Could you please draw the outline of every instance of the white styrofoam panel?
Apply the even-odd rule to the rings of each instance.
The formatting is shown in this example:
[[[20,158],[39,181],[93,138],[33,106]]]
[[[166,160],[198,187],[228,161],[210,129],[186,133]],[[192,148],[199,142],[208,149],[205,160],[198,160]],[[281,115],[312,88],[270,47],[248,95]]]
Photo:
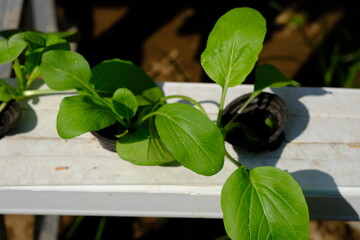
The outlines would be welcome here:
[[[54,95],[23,102],[24,116],[21,126],[0,140],[0,212],[9,213],[108,215],[131,216],[212,217],[222,217],[219,200],[222,185],[235,168],[231,162],[227,161],[222,171],[211,177],[200,176],[183,167],[137,166],[121,159],[116,154],[103,149],[92,135],[87,133],[73,139],[65,140],[58,137],[55,123],[58,106],[64,95]],[[227,144],[228,151],[245,165],[250,168],[262,165],[275,166],[292,174],[302,187],[309,203],[312,218],[356,220],[360,209],[360,183],[357,171],[360,166],[360,120],[360,110],[353,102],[360,102],[360,91],[347,89],[325,88],[297,88],[290,87],[279,89],[267,89],[278,94],[289,104],[289,120],[285,133],[286,140],[279,149],[272,152],[254,153],[236,149]],[[211,117],[215,120],[221,91],[215,84],[197,83],[170,83],[159,83],[167,95],[188,95],[201,102]],[[240,95],[251,91],[252,86],[245,85],[230,89],[227,102]],[[334,203],[339,210],[334,210]]]

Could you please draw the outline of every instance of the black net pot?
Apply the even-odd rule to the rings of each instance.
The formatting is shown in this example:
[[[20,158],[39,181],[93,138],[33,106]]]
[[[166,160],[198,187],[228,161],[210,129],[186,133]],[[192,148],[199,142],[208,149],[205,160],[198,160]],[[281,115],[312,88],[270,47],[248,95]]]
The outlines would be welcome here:
[[[257,151],[274,150],[280,146],[284,137],[284,129],[288,118],[287,115],[288,111],[286,103],[278,96],[272,93],[262,92],[259,96],[254,99],[236,119],[235,121],[240,123],[240,125],[245,127],[233,129],[226,137],[226,141],[234,146],[251,151]],[[251,94],[243,95],[235,99],[225,107],[223,114],[223,126],[225,126],[247,100]]]
[[[4,136],[5,134],[19,124],[20,121],[22,116],[21,111],[21,109],[18,103],[14,100],[11,100],[6,106],[0,114],[0,137]]]
[[[120,124],[116,123],[108,127],[97,131],[93,131],[91,132],[98,140],[100,144],[103,148],[113,152],[116,152],[116,144],[117,138],[118,137],[114,136],[120,134],[123,130],[122,126]]]

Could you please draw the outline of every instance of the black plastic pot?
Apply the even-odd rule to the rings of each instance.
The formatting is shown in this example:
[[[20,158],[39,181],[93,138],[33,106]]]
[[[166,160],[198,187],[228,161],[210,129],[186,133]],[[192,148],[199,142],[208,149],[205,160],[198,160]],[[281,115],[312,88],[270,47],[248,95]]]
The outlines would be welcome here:
[[[229,132],[226,138],[227,142],[237,147],[252,151],[257,151],[274,150],[280,146],[284,136],[283,132],[287,121],[287,104],[278,96],[271,93],[262,92],[259,96],[254,99],[236,119],[235,122],[240,123],[241,128],[236,128]],[[223,116],[223,126],[225,126],[235,115],[251,94],[246,94],[235,99],[224,109]]]
[[[19,104],[15,101],[13,100],[8,103],[4,109],[0,114],[0,138],[3,136],[9,131],[19,124],[22,114],[21,115],[21,110]]]
[[[108,127],[97,131],[93,131],[91,132],[98,140],[100,144],[103,148],[113,152],[116,152],[116,144],[117,138],[114,136],[121,133],[122,131],[122,129],[120,125],[118,124],[114,124]]]

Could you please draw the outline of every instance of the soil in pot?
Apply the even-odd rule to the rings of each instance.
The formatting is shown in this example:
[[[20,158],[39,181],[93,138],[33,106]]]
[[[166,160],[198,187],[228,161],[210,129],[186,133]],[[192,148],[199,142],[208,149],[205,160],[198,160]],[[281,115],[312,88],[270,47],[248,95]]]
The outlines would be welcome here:
[[[239,126],[227,134],[226,141],[234,146],[252,151],[256,151],[274,150],[280,146],[284,137],[283,133],[287,120],[287,107],[285,102],[277,95],[270,93],[263,92],[251,102],[245,110],[236,118],[235,122],[239,123]],[[247,94],[233,100],[224,110],[223,117],[223,125],[225,126],[247,100],[250,94]]]
[[[0,114],[0,138],[3,137],[3,136],[17,125],[18,125],[21,119],[21,110],[19,105],[16,101],[12,100],[6,106]]]

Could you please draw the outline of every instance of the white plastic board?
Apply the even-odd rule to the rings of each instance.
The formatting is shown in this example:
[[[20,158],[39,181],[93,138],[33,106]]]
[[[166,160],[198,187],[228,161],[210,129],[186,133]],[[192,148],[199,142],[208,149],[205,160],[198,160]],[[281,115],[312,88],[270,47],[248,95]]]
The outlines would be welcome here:
[[[235,168],[231,162],[227,161],[222,171],[213,177],[200,176],[182,167],[136,166],[119,158],[116,154],[103,149],[90,133],[70,140],[64,140],[57,136],[55,123],[58,106],[64,95],[57,96],[45,96],[22,103],[24,114],[21,125],[7,136],[0,140],[0,213],[56,215],[86,215],[192,217],[221,218],[220,193],[223,183]],[[312,219],[358,220],[360,209],[360,178],[358,174],[360,165],[360,91],[352,89],[287,87],[280,89],[266,90],[276,92],[288,103],[289,119],[285,133],[286,142],[276,151],[257,154],[233,149],[230,145],[226,146],[230,153],[250,168],[261,165],[275,166],[292,174],[302,187],[308,201]],[[204,83],[168,83],[159,83],[166,95],[178,94],[190,96],[201,102],[212,118],[216,118],[221,89],[214,84]],[[227,102],[253,89],[251,85],[230,88]]]

